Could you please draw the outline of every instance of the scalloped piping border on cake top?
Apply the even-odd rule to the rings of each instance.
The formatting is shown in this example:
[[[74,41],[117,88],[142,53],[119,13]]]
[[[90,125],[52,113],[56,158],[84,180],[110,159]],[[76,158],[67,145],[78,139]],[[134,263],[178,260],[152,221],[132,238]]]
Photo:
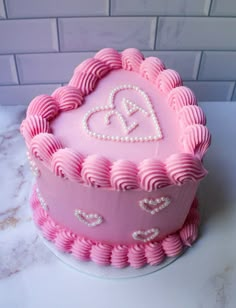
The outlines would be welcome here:
[[[43,236],[49,241],[52,241],[60,251],[72,254],[77,259],[81,261],[88,261],[90,260],[100,265],[111,265],[117,268],[122,268],[128,266],[139,268],[147,264],[152,265],[157,265],[164,261],[165,257],[174,257],[180,255],[183,251],[185,246],[191,246],[196,240],[198,236],[198,230],[200,221],[200,217],[198,209],[198,204],[197,199],[194,200],[184,224],[180,230],[173,234],[170,234],[160,241],[129,245],[118,244],[114,245],[93,241],[79,236],[72,232],[67,228],[61,226],[55,222],[41,205],[36,190],[36,186],[35,184],[30,202],[33,213],[33,218],[35,223],[41,231]]]
[[[152,191],[156,189],[170,185],[180,185],[188,181],[200,181],[207,173],[202,164],[202,159],[210,144],[210,134],[205,125],[206,121],[203,111],[198,107],[195,96],[190,89],[182,85],[182,81],[178,73],[173,70],[165,69],[164,64],[157,57],[149,57],[145,59],[141,52],[136,49],[127,49],[120,53],[113,49],[107,48],[98,52],[95,56],[84,61],[75,69],[74,74],[68,86],[61,87],[54,91],[52,95],[41,95],[32,100],[28,108],[26,118],[21,125],[21,132],[25,139],[27,146],[32,157],[41,160],[55,175],[92,186],[106,188],[111,187],[116,190],[142,189],[148,191]],[[138,72],[144,78],[148,80],[167,96],[167,103],[176,113],[183,131],[180,141],[185,152],[171,155],[163,162],[153,158],[147,159],[137,164],[127,160],[119,160],[111,162],[105,157],[96,154],[85,157],[80,153],[70,148],[64,148],[59,139],[51,133],[50,123],[59,113],[78,108],[82,105],[85,96],[94,90],[99,80],[112,70],[121,69]]]

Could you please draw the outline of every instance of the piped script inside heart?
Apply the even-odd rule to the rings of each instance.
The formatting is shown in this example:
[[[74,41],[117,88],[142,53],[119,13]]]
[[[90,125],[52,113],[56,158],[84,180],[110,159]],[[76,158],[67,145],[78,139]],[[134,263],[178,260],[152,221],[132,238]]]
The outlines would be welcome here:
[[[139,142],[156,141],[162,139],[163,137],[157,116],[150,99],[146,93],[139,87],[135,85],[128,84],[118,86],[112,89],[108,97],[106,104],[102,104],[94,107],[85,113],[83,120],[83,127],[87,134],[94,138],[102,140],[126,142]]]

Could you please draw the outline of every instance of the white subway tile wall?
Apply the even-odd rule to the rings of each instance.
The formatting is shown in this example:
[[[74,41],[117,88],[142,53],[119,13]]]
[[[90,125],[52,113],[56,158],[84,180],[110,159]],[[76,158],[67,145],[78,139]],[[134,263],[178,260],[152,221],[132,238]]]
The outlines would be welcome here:
[[[141,49],[145,56],[157,56],[164,61],[166,67],[176,69],[181,75],[186,85],[193,89],[200,101],[236,101],[236,0],[174,0],[72,0],[0,0],[0,105],[28,104],[33,97],[41,93],[49,94],[57,87],[67,83],[75,67],[83,60],[94,55],[100,48],[111,47],[121,50],[132,47]]]

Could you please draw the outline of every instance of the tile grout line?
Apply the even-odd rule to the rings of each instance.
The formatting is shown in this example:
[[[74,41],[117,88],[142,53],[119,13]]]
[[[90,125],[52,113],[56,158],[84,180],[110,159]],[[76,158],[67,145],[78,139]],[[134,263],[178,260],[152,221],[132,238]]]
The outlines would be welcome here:
[[[139,48],[141,52],[151,52],[155,51],[160,52],[165,52],[169,53],[170,52],[174,53],[185,52],[210,52],[219,53],[223,52],[228,53],[232,53],[232,52],[236,53],[236,51],[235,49],[223,50],[203,49],[205,50],[189,49],[154,49],[156,50],[151,49],[147,49],[145,50],[141,48]],[[35,51],[26,51],[24,52],[17,52],[16,55],[29,55],[48,54],[58,54],[59,52],[57,51],[41,51],[43,52]],[[98,51],[98,49],[93,49],[95,50],[75,50],[67,51],[67,50],[60,52],[66,54],[69,53],[94,53]],[[1,53],[0,51],[0,56],[12,55],[14,53],[12,52],[8,52]],[[128,48],[130,48],[128,46],[121,49],[117,49],[117,51],[121,52],[123,49]]]
[[[18,85],[21,85],[19,72],[16,58],[16,54],[13,54],[14,61],[15,65],[16,73],[17,77]]]
[[[156,26],[154,36],[155,34],[154,39],[154,45],[153,50],[155,51],[156,50],[157,36],[158,27],[159,21],[159,19],[156,15]]]
[[[213,3],[213,0],[210,0],[210,3],[207,16],[208,17],[212,16],[211,15],[210,16]]]
[[[199,62],[199,65],[198,70],[196,76],[196,81],[199,81],[200,68],[201,68],[202,61],[203,55],[203,51],[201,51]]]
[[[234,101],[233,98],[236,88],[236,82],[234,82],[234,85],[231,96],[230,97],[230,101]]]
[[[56,21],[56,25],[57,37],[58,51],[59,53],[61,50],[61,45],[59,31],[59,21],[57,16]]]
[[[3,0],[3,4],[5,12],[6,18],[7,19],[8,19],[8,15],[7,8],[5,0]]]
[[[108,0],[108,16],[111,16],[111,0]]]
[[[105,15],[93,15],[73,16],[75,15],[69,16],[49,16],[41,17],[37,16],[33,17],[20,17],[8,18],[7,20],[11,21],[18,20],[37,20],[61,18],[66,19],[74,19],[97,18],[99,18],[97,19],[110,17],[111,18],[123,18],[127,19],[138,18],[152,18],[157,17],[154,13],[150,15],[113,15],[109,16]],[[224,19],[235,18],[235,15],[229,15],[225,16],[219,15],[210,16],[204,15],[158,15],[159,16],[158,17],[169,18],[201,18],[208,19],[219,18]],[[2,22],[6,21],[5,19],[1,19],[0,22]]]
[[[19,86],[28,86],[47,85],[45,86],[50,85],[65,84],[69,82],[69,80],[67,81],[47,82],[28,83],[24,83],[14,84],[10,83],[0,84],[0,88],[3,87],[9,87],[14,86],[12,87]],[[192,83],[216,83],[214,84],[223,83],[233,83],[235,84],[235,82],[234,80],[198,80],[188,79],[184,79],[183,82]],[[236,85],[235,85],[235,89],[236,89]]]

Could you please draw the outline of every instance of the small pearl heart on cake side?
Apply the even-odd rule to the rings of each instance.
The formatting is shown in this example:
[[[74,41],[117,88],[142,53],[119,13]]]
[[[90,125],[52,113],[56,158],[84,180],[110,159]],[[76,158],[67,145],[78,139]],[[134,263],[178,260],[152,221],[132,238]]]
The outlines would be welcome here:
[[[158,235],[159,233],[159,229],[157,228],[153,228],[146,230],[147,231],[140,230],[133,232],[132,237],[133,235],[133,239],[138,241],[147,242],[154,240]]]
[[[101,224],[103,221],[103,217],[100,215],[96,213],[87,213],[83,211],[80,209],[76,209],[74,213],[74,214],[78,219],[79,221],[83,223],[89,227],[94,227]]]
[[[170,198],[168,197],[159,197],[161,198],[152,199],[148,199],[146,198],[140,201],[139,200],[139,205],[141,208],[142,209],[149,213],[153,215],[157,213],[167,207],[171,202]]]

